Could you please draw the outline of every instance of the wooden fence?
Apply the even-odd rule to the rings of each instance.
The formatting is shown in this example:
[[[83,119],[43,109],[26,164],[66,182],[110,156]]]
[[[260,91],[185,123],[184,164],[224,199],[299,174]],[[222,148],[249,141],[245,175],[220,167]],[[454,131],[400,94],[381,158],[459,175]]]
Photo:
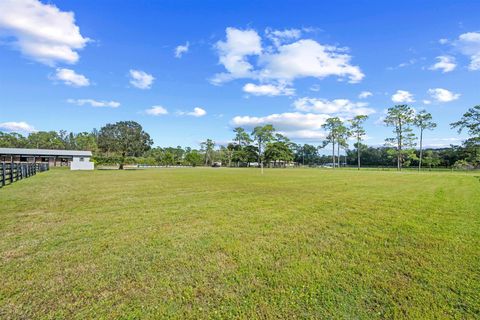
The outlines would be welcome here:
[[[45,171],[49,170],[49,163],[24,163],[4,162],[0,162],[0,188],[8,184],[11,184],[15,182],[32,176],[39,172]]]

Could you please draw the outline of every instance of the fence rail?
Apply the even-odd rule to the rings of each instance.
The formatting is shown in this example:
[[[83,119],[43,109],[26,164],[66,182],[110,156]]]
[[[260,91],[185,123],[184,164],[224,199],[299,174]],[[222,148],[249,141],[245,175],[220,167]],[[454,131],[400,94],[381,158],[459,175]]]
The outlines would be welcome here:
[[[20,180],[30,177],[34,175],[38,172],[41,172],[49,170],[49,163],[26,163],[4,162],[0,162],[0,188],[13,183]]]

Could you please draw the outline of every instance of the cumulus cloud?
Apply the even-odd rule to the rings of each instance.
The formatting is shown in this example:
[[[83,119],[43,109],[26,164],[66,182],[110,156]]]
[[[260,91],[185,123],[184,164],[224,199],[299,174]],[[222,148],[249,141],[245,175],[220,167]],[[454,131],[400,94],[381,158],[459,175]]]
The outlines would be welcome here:
[[[193,110],[193,111],[188,112],[182,111],[177,112],[178,115],[184,115],[196,117],[201,117],[206,115],[208,113],[204,109],[199,107],[195,107]]]
[[[294,29],[275,30],[268,27],[265,31],[266,37],[271,40],[274,44],[277,47],[281,45],[282,43],[287,42],[298,39],[301,37],[302,33],[303,32],[299,29],[292,28]]]
[[[322,79],[329,76],[336,76],[342,79],[347,78],[351,82],[359,82],[364,76],[359,67],[350,64],[351,56],[345,53],[345,48],[339,48],[335,46],[324,45],[310,39],[298,39],[301,33],[295,29],[283,30],[284,31],[272,30],[267,32],[267,38],[274,42],[276,48],[263,49],[262,40],[258,33],[253,29],[243,30],[232,28],[226,28],[226,41],[218,41],[215,46],[219,57],[219,63],[224,66],[226,72],[216,74],[211,81],[215,84],[220,84],[234,79],[245,78],[258,79],[264,82],[273,81],[286,83],[291,82],[298,78],[311,77]]]
[[[441,70],[443,74],[444,73],[450,72],[454,70],[456,66],[455,58],[450,56],[438,56],[437,58],[436,56],[437,62],[428,69],[433,70]]]
[[[350,82],[358,82],[363,79],[364,75],[358,66],[354,66],[350,64],[351,56],[344,53],[336,47],[323,45],[311,39],[303,39],[290,44],[285,44],[279,47],[277,52],[264,54],[259,58],[262,68],[260,71],[260,78],[265,79],[292,81],[298,78],[311,77],[322,79],[329,76],[336,76],[342,78],[348,78]]]
[[[446,89],[439,88],[435,88],[433,89],[429,89],[428,92],[430,94],[431,98],[440,103],[449,102],[456,100],[460,97],[460,94],[457,94],[450,91]]]
[[[80,106],[87,105],[91,105],[89,106],[100,108],[104,107],[111,108],[118,108],[120,105],[120,103],[115,101],[100,101],[92,99],[68,99],[67,102],[73,104]]]
[[[294,130],[317,129],[321,129],[321,126],[330,116],[323,114],[292,112],[290,113],[273,114],[261,117],[253,116],[236,116],[231,120],[232,125],[248,128],[252,128],[256,126],[271,124],[279,130],[289,131]]]
[[[53,77],[54,80],[58,80],[63,82],[64,84],[75,87],[80,87],[89,86],[90,82],[88,78],[81,74],[77,74],[74,70],[70,69],[62,68],[57,68],[56,71],[55,75]]]
[[[230,122],[232,126],[239,126],[250,130],[256,126],[260,126],[268,124],[272,124],[276,129],[290,138],[295,139],[313,139],[320,140],[324,138],[325,134],[320,126],[331,116],[324,114],[305,113],[295,112],[288,113],[274,114],[261,117],[253,116],[236,116]]]
[[[130,75],[130,84],[131,84],[135,87],[141,89],[150,89],[152,85],[155,78],[152,75],[140,70],[133,70],[133,69],[129,71]]]
[[[257,85],[252,83],[248,83],[244,85],[243,90],[244,92],[258,96],[264,95],[267,96],[290,96],[295,94],[295,88],[288,87],[284,84],[275,85],[273,84],[269,84]]]
[[[156,116],[166,115],[168,114],[168,110],[165,108],[159,105],[155,105],[157,106],[152,106],[152,107],[146,110],[145,109],[145,113],[149,115]]]
[[[408,103],[415,102],[413,95],[409,92],[404,90],[397,90],[397,92],[396,93],[392,95],[391,100],[396,103]]]
[[[331,101],[323,99],[303,97],[294,101],[293,105],[297,111],[293,112],[279,113],[264,116],[236,116],[229,122],[233,126],[238,126],[250,129],[262,125],[271,124],[281,133],[292,139],[319,141],[324,139],[326,134],[321,127],[329,117],[338,116],[342,118],[350,118],[356,115],[368,115],[374,113],[374,109],[368,107],[368,104],[364,102],[353,102],[347,99],[336,99]]]
[[[261,38],[256,31],[251,29],[243,30],[230,27],[226,29],[226,41],[218,41],[215,46],[219,56],[219,63],[223,65],[227,72],[216,74],[211,81],[214,84],[220,84],[227,81],[239,78],[246,78],[253,77],[253,65],[248,61],[248,57],[254,55],[260,55],[262,52]]]
[[[358,115],[369,115],[375,113],[374,109],[368,107],[368,103],[364,102],[354,102],[347,99],[337,99],[331,100],[315,98],[303,97],[295,100],[293,104],[296,110],[306,112],[311,112],[329,114],[336,114],[341,115],[346,117],[350,117]]]
[[[461,34],[457,40],[453,42],[454,46],[458,48],[461,53],[469,57],[470,59],[469,69],[473,71],[480,70],[480,32],[469,32],[467,33]]]
[[[20,121],[22,122],[6,122],[0,123],[0,131],[17,132],[31,133],[36,131],[34,127],[26,122]]]
[[[33,60],[52,66],[60,62],[72,64],[76,63],[79,59],[79,55],[77,51],[83,48],[90,39],[82,36],[79,28],[75,23],[74,12],[63,12],[53,4],[45,4],[37,0],[2,0],[0,3],[0,34],[5,36],[6,43],[18,50],[27,57]]]
[[[176,58],[180,58],[186,53],[189,51],[189,43],[188,41],[183,45],[178,45],[175,49],[175,56]]]
[[[373,93],[369,91],[362,91],[358,96],[359,99],[365,99],[371,96],[373,96]]]

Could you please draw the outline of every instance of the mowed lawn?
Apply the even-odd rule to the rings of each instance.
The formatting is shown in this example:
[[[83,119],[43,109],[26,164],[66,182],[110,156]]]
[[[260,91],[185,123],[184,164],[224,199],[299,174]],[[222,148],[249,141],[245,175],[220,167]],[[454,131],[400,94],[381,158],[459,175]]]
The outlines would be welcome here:
[[[474,319],[480,316],[480,174],[450,173],[432,173],[305,169],[270,169],[262,176],[257,169],[191,168],[80,172],[52,170],[0,189],[0,319],[86,319],[91,318],[124,319],[174,318],[181,319],[240,318],[244,319],[295,318],[338,319],[413,318],[443,318]]]

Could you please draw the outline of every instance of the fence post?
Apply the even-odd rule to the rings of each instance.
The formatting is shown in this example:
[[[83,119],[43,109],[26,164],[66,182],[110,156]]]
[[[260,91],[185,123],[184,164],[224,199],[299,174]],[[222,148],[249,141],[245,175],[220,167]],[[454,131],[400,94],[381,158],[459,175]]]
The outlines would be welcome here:
[[[2,187],[5,186],[6,173],[5,162],[3,162],[2,165],[2,171],[1,169],[2,176],[1,185]]]
[[[14,181],[14,170],[13,166],[14,166],[13,160],[10,164],[10,182],[13,183]]]

